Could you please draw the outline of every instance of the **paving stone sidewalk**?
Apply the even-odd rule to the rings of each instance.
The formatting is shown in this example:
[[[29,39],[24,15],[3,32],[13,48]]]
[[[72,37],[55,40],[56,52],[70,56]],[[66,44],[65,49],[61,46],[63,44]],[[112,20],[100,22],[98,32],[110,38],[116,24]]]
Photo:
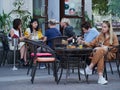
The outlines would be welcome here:
[[[43,69],[43,70],[38,69],[36,75],[35,79],[34,84],[31,84],[30,79],[30,75],[26,75],[27,69],[28,68],[21,68],[16,71],[14,71],[12,70],[12,66],[3,66],[1,67],[0,68],[0,90],[120,90],[120,78],[119,78],[115,68],[114,67],[114,72],[113,76],[110,72],[108,72],[108,76],[109,82],[107,85],[101,85],[97,84],[97,78],[98,78],[97,74],[95,74],[91,76],[89,76],[89,83],[88,85],[85,81],[85,77],[81,75],[82,80],[79,83],[77,73],[76,71],[74,74],[71,74],[69,79],[67,83],[68,84],[64,84],[65,80],[65,73],[63,76],[59,84],[57,85],[54,81],[54,79],[52,75],[53,74],[49,75],[48,76],[47,69]]]

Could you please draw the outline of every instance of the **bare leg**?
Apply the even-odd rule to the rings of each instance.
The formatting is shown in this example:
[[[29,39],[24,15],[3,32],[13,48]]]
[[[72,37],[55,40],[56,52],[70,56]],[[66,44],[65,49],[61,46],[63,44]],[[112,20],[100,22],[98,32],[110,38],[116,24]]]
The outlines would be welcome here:
[[[99,77],[100,76],[103,76],[103,73],[102,72],[98,72]]]
[[[22,59],[24,59],[25,64],[27,62],[26,58],[26,54],[27,50],[26,51],[25,45],[23,45],[20,50],[21,58]]]
[[[24,54],[24,48],[25,50],[24,44],[20,49],[21,60],[22,58],[23,60]]]
[[[27,63],[27,48],[25,48],[24,53],[24,59],[26,65]]]
[[[93,69],[94,65],[92,62],[89,66],[90,69]]]

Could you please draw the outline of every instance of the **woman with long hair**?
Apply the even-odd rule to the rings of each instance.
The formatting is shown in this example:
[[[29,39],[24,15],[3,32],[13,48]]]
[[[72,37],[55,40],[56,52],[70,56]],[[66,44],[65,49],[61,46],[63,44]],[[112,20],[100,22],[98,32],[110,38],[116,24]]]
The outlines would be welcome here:
[[[21,41],[25,38],[27,37],[23,36],[22,35],[21,26],[22,22],[21,24],[21,19],[17,18],[15,19],[14,19],[13,23],[13,27],[10,31],[10,36],[13,38],[19,38],[20,41]],[[27,51],[25,47],[25,43],[23,42],[21,42],[18,44],[18,49],[20,49],[20,60],[21,58],[20,62],[24,64],[22,65],[27,65],[26,52]],[[11,44],[10,48],[13,49],[14,48],[11,43],[10,46]]]
[[[31,39],[34,40],[41,40],[46,41],[46,37],[44,36],[43,35],[41,29],[39,27],[39,23],[37,19],[31,19],[29,26],[30,27],[26,29],[25,34],[26,37]]]
[[[110,47],[119,45],[117,36],[115,34],[113,31],[112,26],[112,24],[107,21],[103,21],[102,26],[102,30],[100,34],[96,39],[89,43],[85,42],[86,41],[82,41],[80,42],[90,47],[95,47],[94,50],[95,50],[93,54],[94,54],[91,58],[91,62],[89,66],[87,66],[85,70],[86,70],[86,74],[90,75],[91,73],[92,75],[92,69],[97,63],[97,71],[99,76],[98,81],[99,84],[106,84],[109,82],[103,77],[104,65],[104,57],[106,54],[106,53]],[[107,56],[108,60],[113,60],[116,56],[117,49],[112,49],[112,50],[108,52]],[[82,72],[81,70],[81,74],[84,74],[83,70]]]
[[[33,40],[43,40],[41,41],[46,42],[47,38],[48,37],[45,37],[42,33],[41,29],[39,27],[39,23],[37,19],[31,19],[29,26],[30,27],[26,29],[25,34],[26,37]],[[42,69],[46,68],[44,63],[41,63],[40,68]],[[39,48],[40,50],[41,48],[42,47],[38,48],[37,52],[39,52]]]

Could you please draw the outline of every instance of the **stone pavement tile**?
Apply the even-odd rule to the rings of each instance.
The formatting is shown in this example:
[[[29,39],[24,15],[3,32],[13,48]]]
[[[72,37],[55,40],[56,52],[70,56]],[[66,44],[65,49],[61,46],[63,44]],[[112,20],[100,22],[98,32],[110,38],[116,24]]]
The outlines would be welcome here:
[[[108,73],[108,81],[109,81],[107,85],[101,85],[97,84],[98,75],[96,74],[95,74],[91,76],[89,76],[89,83],[88,85],[85,81],[85,77],[82,75],[81,74],[81,79],[82,79],[79,83],[78,78],[76,71],[75,72],[74,74],[70,74],[70,77],[67,83],[68,84],[64,84],[65,80],[65,74],[63,74],[63,78],[62,76],[60,83],[58,85],[56,84],[52,75],[48,75],[47,70],[48,69],[40,70],[38,68],[34,82],[34,84],[31,84],[30,77],[30,75],[26,76],[27,68],[21,68],[16,71],[12,71],[11,67],[0,67],[0,90],[120,90],[120,78],[118,76],[117,72],[115,71],[113,75],[109,72]]]

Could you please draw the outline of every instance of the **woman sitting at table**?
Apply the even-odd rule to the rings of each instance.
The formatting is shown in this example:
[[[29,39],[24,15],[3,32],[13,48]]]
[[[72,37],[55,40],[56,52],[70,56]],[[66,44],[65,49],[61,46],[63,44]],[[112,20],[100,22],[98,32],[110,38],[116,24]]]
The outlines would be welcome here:
[[[87,46],[91,47],[95,47],[94,50],[93,56],[91,58],[91,62],[89,66],[87,66],[85,70],[86,70],[86,74],[90,75],[91,73],[92,75],[92,69],[97,63],[97,69],[99,77],[98,82],[100,84],[106,84],[109,82],[103,77],[104,65],[104,57],[109,48],[113,46],[117,46],[119,43],[118,44],[118,39],[116,35],[115,34],[114,32],[113,34],[112,25],[107,21],[103,21],[102,26],[102,30],[100,34],[96,39],[89,43],[85,42],[86,41],[82,41],[80,42]],[[116,56],[117,49],[114,49],[107,53],[108,60],[113,60]],[[84,74],[84,71],[81,71],[81,74]]]
[[[41,41],[45,42],[47,38],[44,36],[43,35],[40,29],[39,28],[39,23],[37,19],[31,19],[31,21],[29,27],[30,28],[27,28],[24,35],[28,38],[34,40],[43,40]],[[40,68],[43,69],[45,68],[45,65],[42,63],[41,62]],[[37,51],[39,52],[39,48],[40,49],[39,47]]]
[[[24,35],[28,38],[34,40],[41,40],[46,41],[46,37],[44,36],[43,36],[42,32],[39,28],[39,23],[37,19],[31,19],[31,21],[29,26],[30,27],[26,29]]]
[[[10,31],[10,37],[15,38],[19,38],[20,41],[21,41],[25,38],[27,37],[23,36],[22,37],[21,24],[21,20],[17,18],[18,19],[14,19],[13,23],[13,27]],[[27,51],[25,47],[25,43],[23,42],[21,42],[18,44],[18,49],[20,49],[20,56],[21,58],[20,63],[21,63],[26,66],[27,65],[26,52]],[[13,50],[14,46],[13,47],[12,42],[9,43],[10,47],[10,50]]]

